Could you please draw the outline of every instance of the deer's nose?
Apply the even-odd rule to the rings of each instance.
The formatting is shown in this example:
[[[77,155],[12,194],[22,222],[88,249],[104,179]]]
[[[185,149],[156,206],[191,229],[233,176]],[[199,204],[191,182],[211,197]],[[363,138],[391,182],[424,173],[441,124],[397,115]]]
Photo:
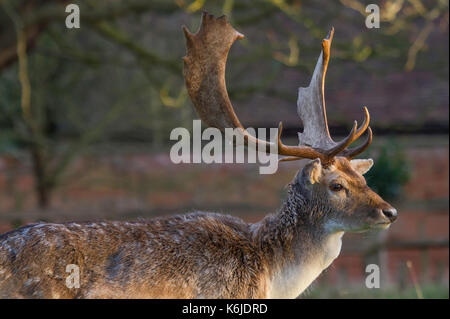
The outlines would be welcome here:
[[[389,208],[387,209],[383,209],[382,211],[385,216],[392,222],[394,222],[397,218],[398,214],[396,209],[394,208]]]

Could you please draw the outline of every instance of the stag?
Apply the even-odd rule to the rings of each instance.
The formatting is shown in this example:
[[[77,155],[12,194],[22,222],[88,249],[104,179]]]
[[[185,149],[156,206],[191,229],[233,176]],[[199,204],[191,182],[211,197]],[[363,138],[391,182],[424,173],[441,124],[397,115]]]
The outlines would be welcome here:
[[[216,18],[204,12],[199,31],[194,35],[184,28],[188,53],[184,59],[184,76],[189,95],[200,118],[208,125],[223,130],[228,127],[239,129],[247,145],[251,140],[268,152],[275,152],[286,160],[309,159],[308,163],[298,172],[289,185],[287,197],[278,212],[251,224],[232,216],[203,212],[132,222],[41,223],[26,226],[2,235],[0,239],[0,296],[10,298],[270,298],[294,298],[300,295],[340,253],[343,233],[388,228],[397,216],[396,210],[368,187],[363,176],[373,165],[372,159],[353,159],[370,145],[372,138],[368,110],[364,108],[365,120],[359,128],[355,122],[348,136],[338,143],[332,140],[328,129],[324,97],[324,81],[330,56],[333,28],[322,42],[322,49],[309,86],[299,89],[297,109],[304,126],[303,132],[299,133],[299,146],[287,146],[281,142],[281,123],[279,129],[277,145],[255,138],[244,129],[234,111],[228,96],[225,83],[225,67],[228,53],[234,41],[243,37],[222,17]],[[79,269],[79,286],[71,287],[67,285],[67,265],[76,265]],[[367,131],[367,139],[356,148],[348,147]]]

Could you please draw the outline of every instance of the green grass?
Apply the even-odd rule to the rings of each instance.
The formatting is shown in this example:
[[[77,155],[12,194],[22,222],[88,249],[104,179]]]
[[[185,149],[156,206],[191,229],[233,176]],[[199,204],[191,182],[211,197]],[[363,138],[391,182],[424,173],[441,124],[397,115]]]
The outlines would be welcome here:
[[[324,287],[311,287],[309,291],[304,294],[301,298],[312,299],[318,298],[321,299],[327,298],[338,299],[342,298],[349,299],[418,299],[417,293],[413,287],[408,287],[403,289],[395,288],[378,289],[354,288],[347,287],[339,289],[331,289]],[[449,299],[449,286],[442,284],[429,284],[421,286],[424,299]]]

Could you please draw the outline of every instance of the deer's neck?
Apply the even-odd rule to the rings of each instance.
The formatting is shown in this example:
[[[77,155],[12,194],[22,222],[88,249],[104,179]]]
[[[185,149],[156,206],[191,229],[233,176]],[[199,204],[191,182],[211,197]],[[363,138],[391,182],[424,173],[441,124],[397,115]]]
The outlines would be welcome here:
[[[343,232],[330,231],[324,220],[324,210],[318,203],[313,203],[305,190],[292,188],[299,187],[294,185],[290,188],[288,197],[277,215],[268,216],[255,226],[256,239],[267,261],[270,275],[268,298],[294,298],[301,294],[340,253]]]

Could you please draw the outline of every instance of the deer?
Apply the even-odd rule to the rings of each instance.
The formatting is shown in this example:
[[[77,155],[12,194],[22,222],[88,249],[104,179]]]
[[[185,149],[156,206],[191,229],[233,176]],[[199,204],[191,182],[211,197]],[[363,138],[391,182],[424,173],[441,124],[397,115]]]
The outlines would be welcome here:
[[[228,127],[238,128],[247,146],[251,140],[268,152],[275,150],[281,161],[308,160],[287,186],[287,195],[277,212],[268,215],[256,223],[248,223],[237,217],[210,212],[198,212],[134,221],[117,221],[42,223],[28,225],[11,231],[0,236],[0,297],[5,298],[278,298],[295,298],[301,295],[311,284],[340,254],[343,235],[347,232],[362,232],[372,229],[387,229],[397,219],[397,210],[369,188],[363,175],[373,166],[373,159],[354,159],[370,146],[373,137],[368,109],[364,107],[365,120],[359,128],[356,120],[350,133],[338,143],[332,139],[328,128],[324,95],[324,84],[334,32],[333,27],[322,43],[322,49],[308,87],[300,87],[298,93],[297,110],[304,127],[302,132],[298,133],[299,145],[289,146],[282,143],[280,123],[276,149],[271,143],[253,136],[242,127],[228,96],[225,80],[225,70],[228,53],[233,43],[244,36],[233,28],[224,16],[218,18],[204,12],[199,30],[194,34],[184,27],[187,51],[184,61],[184,77],[189,96],[201,120],[208,125],[223,130]],[[76,265],[79,270],[79,286],[67,287],[67,265]],[[348,147],[366,132],[368,137],[358,147]]]

